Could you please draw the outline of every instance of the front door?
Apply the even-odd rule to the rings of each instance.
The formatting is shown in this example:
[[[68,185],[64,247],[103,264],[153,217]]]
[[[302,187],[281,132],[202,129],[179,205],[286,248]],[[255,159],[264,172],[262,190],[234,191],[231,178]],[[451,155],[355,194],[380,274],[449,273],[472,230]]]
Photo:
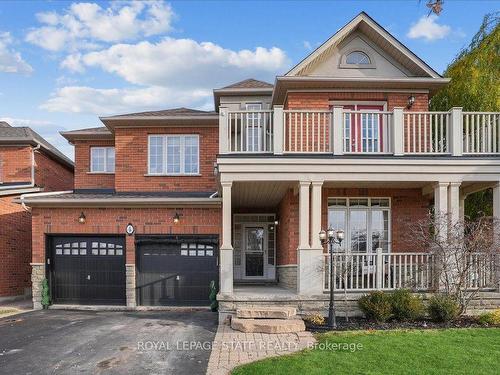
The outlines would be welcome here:
[[[384,116],[380,115],[376,115],[372,112],[384,111],[384,105],[354,104],[356,105],[343,105],[344,109],[355,111],[366,111],[370,113],[363,113],[357,112],[353,113],[346,118],[348,125],[345,136],[348,143],[346,146],[346,152],[353,152],[361,153],[372,152],[386,152],[384,132]]]
[[[265,270],[266,262],[265,262],[267,251],[267,230],[265,226],[259,225],[250,225],[244,227],[244,244],[243,253],[245,276],[247,278],[263,278],[265,274]]]

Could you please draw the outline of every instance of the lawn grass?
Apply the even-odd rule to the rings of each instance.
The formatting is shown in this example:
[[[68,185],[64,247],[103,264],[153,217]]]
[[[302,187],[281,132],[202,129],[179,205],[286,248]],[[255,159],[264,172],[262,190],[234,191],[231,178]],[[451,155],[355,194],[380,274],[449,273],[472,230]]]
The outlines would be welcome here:
[[[429,375],[456,374],[498,374],[500,361],[500,329],[473,328],[467,329],[376,331],[358,331],[322,334],[317,336],[319,343],[338,343],[361,344],[363,349],[353,352],[346,350],[325,350],[313,349],[290,355],[268,359],[242,366],[233,371],[232,375],[283,374],[289,375],[296,374],[308,375],[315,374],[390,374],[424,374]]]

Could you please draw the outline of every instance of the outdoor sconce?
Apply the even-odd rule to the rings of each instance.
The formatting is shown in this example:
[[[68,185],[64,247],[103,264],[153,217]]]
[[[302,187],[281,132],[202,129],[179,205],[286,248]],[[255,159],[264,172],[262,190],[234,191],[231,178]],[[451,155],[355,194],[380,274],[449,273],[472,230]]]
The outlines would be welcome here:
[[[217,176],[219,172],[218,167],[216,163],[214,163],[214,167],[213,172],[214,176]]]
[[[180,221],[180,215],[176,212],[173,218],[173,222],[174,224],[178,224]]]
[[[415,96],[411,95],[408,98],[407,108],[411,108],[415,102]]]
[[[84,224],[86,221],[86,217],[83,212],[84,211],[82,211],[78,219],[78,222],[82,224]]]

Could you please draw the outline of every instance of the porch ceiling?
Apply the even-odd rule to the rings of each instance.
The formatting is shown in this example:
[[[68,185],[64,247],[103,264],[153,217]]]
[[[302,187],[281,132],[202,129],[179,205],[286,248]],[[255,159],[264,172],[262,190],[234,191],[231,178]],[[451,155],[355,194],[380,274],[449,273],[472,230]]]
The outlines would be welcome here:
[[[234,182],[232,192],[233,207],[238,208],[273,208],[278,205],[288,189],[294,185],[290,182],[286,181],[269,182],[264,181],[260,182]]]

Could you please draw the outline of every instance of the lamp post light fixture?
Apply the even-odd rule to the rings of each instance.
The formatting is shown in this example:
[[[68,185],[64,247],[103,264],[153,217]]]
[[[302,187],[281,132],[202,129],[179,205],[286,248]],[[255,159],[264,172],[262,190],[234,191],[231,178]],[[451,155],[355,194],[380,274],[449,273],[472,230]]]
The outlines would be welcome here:
[[[334,245],[338,244],[340,247],[345,235],[343,230],[338,230],[336,231],[330,227],[326,231],[322,230],[319,233],[319,238],[322,245],[328,244],[329,256],[330,261],[329,264],[330,291],[330,296],[328,314],[328,319],[327,324],[330,329],[337,329],[334,307],[334,291],[333,260],[333,255]]]

